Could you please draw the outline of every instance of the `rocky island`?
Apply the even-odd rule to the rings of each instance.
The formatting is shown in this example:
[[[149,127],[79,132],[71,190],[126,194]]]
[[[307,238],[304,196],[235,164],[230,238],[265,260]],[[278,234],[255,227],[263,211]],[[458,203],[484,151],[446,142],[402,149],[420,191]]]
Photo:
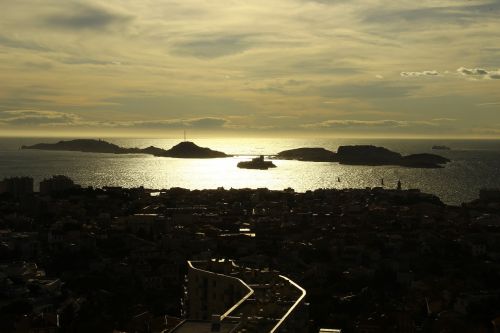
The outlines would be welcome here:
[[[323,162],[336,162],[337,160],[336,153],[323,148],[298,148],[296,149],[286,150],[279,153],[275,158],[279,159],[298,160],[302,161]]]
[[[340,146],[336,152],[316,147],[311,148],[307,147],[282,151],[273,158],[280,159],[319,162],[336,162],[341,164],[354,165],[397,165],[418,168],[439,168],[451,160],[438,155],[425,153],[421,154],[413,154],[405,156],[386,148],[369,145],[353,145],[351,146]],[[32,149],[62,151],[73,151],[99,153],[126,154],[147,154],[160,157],[187,158],[219,158],[232,156],[222,152],[199,146],[192,142],[188,141],[181,142],[167,150],[152,146],[145,148],[125,148],[103,140],[85,139],[66,140],[55,143],[40,143],[29,146],[22,146],[21,149]],[[238,163],[239,168],[266,169],[277,167],[270,161],[264,161],[262,156],[252,160]]]
[[[353,145],[351,146],[340,146],[336,152],[330,151],[323,148],[301,148],[282,151],[274,157],[278,159],[288,159],[304,161],[325,162],[337,162],[341,164],[352,165],[366,165],[370,166],[383,165],[398,165],[407,167],[422,168],[441,168],[443,164],[450,162],[450,160],[441,156],[432,154],[413,154],[405,156],[386,148],[369,145]]]
[[[237,166],[238,168],[253,169],[266,170],[270,168],[274,168],[277,166],[271,161],[265,161],[263,155],[260,156],[255,158],[250,161],[243,161],[238,163]]]
[[[77,140],[61,141],[54,143],[40,143],[29,146],[23,145],[20,149],[35,149],[44,150],[67,151],[91,152],[96,153],[110,153],[117,154],[136,153],[140,153],[142,149],[136,148],[123,148],[111,143],[102,140],[84,139],[75,139]]]
[[[152,146],[145,148],[125,148],[102,140],[86,139],[74,139],[76,140],[61,141],[54,143],[41,143],[29,146],[22,146],[21,149],[34,149],[60,151],[73,151],[99,153],[128,154],[147,154],[162,157],[187,158],[210,158],[227,157],[231,156],[222,152],[213,150],[209,148],[201,147],[192,142],[184,141],[167,150]]]
[[[213,149],[198,146],[194,143],[189,141],[183,141],[166,151],[162,154],[157,156],[169,157],[182,158],[212,158],[227,157],[231,156],[219,151],[211,150]]]
[[[438,168],[447,163],[451,161],[444,157],[438,155],[425,153],[419,154],[413,154],[402,157],[400,165],[404,166],[420,168]]]
[[[442,145],[435,145],[431,148],[434,150],[450,150],[452,149],[448,146]]]

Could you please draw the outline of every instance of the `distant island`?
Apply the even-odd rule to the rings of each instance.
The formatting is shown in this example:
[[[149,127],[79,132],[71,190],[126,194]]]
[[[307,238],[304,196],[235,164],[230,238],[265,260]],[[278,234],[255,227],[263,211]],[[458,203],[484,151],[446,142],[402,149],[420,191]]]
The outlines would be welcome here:
[[[386,148],[369,145],[355,145],[351,146],[340,146],[336,152],[331,151],[323,148],[300,148],[282,151],[274,157],[280,159],[320,162],[337,162],[341,164],[352,165],[367,165],[371,166],[382,165],[397,165],[418,168],[441,168],[443,164],[450,162],[450,160],[441,156],[432,154],[413,154],[405,156]]]
[[[126,154],[147,154],[162,157],[187,158],[212,158],[227,157],[231,156],[222,152],[213,150],[209,148],[199,147],[194,142],[184,141],[167,150],[151,146],[144,148],[125,148],[102,140],[86,139],[76,139],[67,141],[60,141],[56,143],[40,143],[29,146],[22,145],[21,149],[35,149],[42,150],[65,151],[73,151],[99,153]]]
[[[404,156],[387,148],[370,145],[354,145],[350,146],[339,146],[337,152],[318,147],[310,148],[306,147],[282,151],[273,158],[280,159],[319,162],[337,162],[341,164],[352,165],[397,165],[418,168],[440,168],[451,160],[438,155],[425,153]],[[152,146],[145,148],[125,148],[102,140],[86,139],[74,139],[76,140],[60,141],[56,143],[40,143],[29,146],[22,145],[21,149],[31,149],[61,151],[73,151],[99,153],[126,154],[147,154],[160,157],[187,158],[219,158],[232,156],[222,152],[199,146],[192,142],[188,141],[181,142],[167,150]],[[270,161],[264,161],[262,156],[249,161],[238,162],[238,168],[265,169],[277,167]]]
[[[431,148],[434,150],[451,150],[451,148],[447,146],[443,145],[435,145]]]
[[[260,156],[255,158],[254,158],[250,161],[243,161],[238,163],[237,166],[238,168],[253,169],[266,170],[270,168],[274,168],[277,166],[271,161],[265,161],[263,155]]]

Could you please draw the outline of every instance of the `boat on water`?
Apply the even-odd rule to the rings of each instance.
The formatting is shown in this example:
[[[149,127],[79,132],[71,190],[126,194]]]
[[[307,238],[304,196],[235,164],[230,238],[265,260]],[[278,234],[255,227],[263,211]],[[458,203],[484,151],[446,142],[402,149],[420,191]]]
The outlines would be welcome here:
[[[263,155],[260,156],[255,158],[254,158],[250,161],[243,161],[238,163],[237,166],[239,168],[251,169],[255,169],[266,170],[270,168],[274,168],[277,166],[271,161],[265,161]]]

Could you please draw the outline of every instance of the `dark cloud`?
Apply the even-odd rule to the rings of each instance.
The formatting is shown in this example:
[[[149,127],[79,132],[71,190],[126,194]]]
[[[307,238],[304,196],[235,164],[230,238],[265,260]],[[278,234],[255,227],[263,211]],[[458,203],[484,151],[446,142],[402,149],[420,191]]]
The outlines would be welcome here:
[[[492,1],[488,3],[477,5],[457,5],[421,8],[417,9],[393,10],[388,10],[385,8],[369,12],[365,18],[365,22],[372,23],[405,22],[419,25],[414,27],[419,27],[425,22],[431,22],[439,24],[449,24],[460,25],[477,22],[477,19],[483,19],[487,17],[496,19],[500,13],[500,2],[496,1]],[[402,29],[399,24],[397,29]]]
[[[461,68],[457,69],[458,72],[464,75],[485,75],[489,73],[485,70],[480,68],[473,68],[469,69],[464,67],[459,67]]]
[[[295,73],[307,73],[311,74],[332,75],[345,76],[357,74],[361,72],[358,68],[353,67],[335,63],[333,63],[331,59],[306,59],[298,61],[291,65],[291,66]]]
[[[37,110],[10,110],[8,111],[0,111],[0,126],[38,127],[39,126],[68,126],[75,127],[120,128],[147,129],[163,129],[186,128],[209,129],[223,128],[229,122],[223,118],[211,117],[180,119],[133,121],[111,122],[86,120],[74,114],[65,112]]]
[[[300,2],[305,3],[303,2],[310,3],[317,3],[327,5],[333,5],[341,3],[348,3],[352,0],[298,0],[298,2]]]
[[[51,111],[27,110],[16,110],[12,111],[4,111],[0,112],[0,125],[19,126],[32,126],[55,125],[68,125],[75,124],[79,119],[79,117],[73,114]]]
[[[477,68],[479,69],[475,69],[475,72],[478,72],[476,73],[480,75],[484,75],[488,74],[488,71],[487,71],[483,69]]]
[[[465,76],[470,76],[483,78],[496,79],[500,79],[500,70],[493,71],[480,68],[469,68],[461,67],[457,69],[458,70],[456,71]]]
[[[370,128],[379,127],[403,127],[408,125],[408,122],[403,121],[389,120],[378,120],[374,121],[360,120],[327,120],[322,122],[304,125],[304,127],[309,128],[341,128],[372,127]]]
[[[102,66],[113,65],[117,65],[121,64],[120,62],[103,60],[90,58],[71,57],[60,60],[62,63],[70,65],[97,65]]]
[[[49,62],[24,62],[24,66],[28,68],[42,70],[48,70],[53,68],[53,64]]]
[[[443,118],[438,119],[432,119],[427,121],[401,120],[351,120],[353,119],[345,120],[328,120],[320,122],[303,125],[303,128],[314,129],[326,129],[349,130],[365,130],[369,131],[392,130],[399,130],[404,131],[408,130],[423,131],[435,130],[442,129],[444,125],[455,121],[455,119]]]
[[[188,120],[187,124],[192,127],[213,128],[220,127],[224,126],[227,122],[225,119],[217,118],[199,118],[201,119]]]
[[[0,111],[6,111],[14,109],[25,108],[34,108],[45,107],[50,106],[51,103],[48,102],[40,96],[35,96],[31,97],[27,96],[21,96],[17,97],[13,96],[11,96],[4,98],[0,98]]]
[[[50,49],[34,41],[30,41],[11,38],[4,36],[0,35],[0,45],[3,46],[11,48],[23,49],[35,51],[50,51]]]
[[[81,4],[74,4],[74,5],[58,13],[45,18],[44,23],[50,27],[74,30],[91,29],[96,30],[103,29],[115,24],[124,23],[130,21],[131,17],[119,13],[115,13],[103,8]]]
[[[0,96],[0,111],[19,110],[35,110],[39,109],[44,110],[55,110],[53,100],[57,99],[57,96],[61,96],[61,92],[57,89],[50,88],[42,85],[32,84],[31,85],[27,85],[21,88],[12,89],[4,92],[4,96]],[[37,66],[33,68],[45,69],[43,63],[40,64],[36,63],[35,64],[25,63],[25,66]],[[50,66],[47,66],[46,70],[50,70]]]
[[[379,83],[368,83],[370,84],[356,85],[339,85],[325,86],[317,88],[319,95],[323,97],[332,98],[353,98],[366,99],[395,98],[409,96],[411,92],[417,90],[420,86],[397,86],[389,84]]]
[[[241,53],[254,46],[254,42],[250,41],[248,35],[233,35],[229,36],[204,36],[193,38],[193,39],[175,44],[173,48],[173,53],[184,56],[186,55],[201,58],[216,58]]]
[[[500,68],[500,48],[497,48],[490,47],[486,48],[482,48],[478,53],[480,57],[478,62],[484,65],[489,67]]]
[[[292,94],[297,95],[297,89],[299,89],[310,81],[305,80],[301,80],[289,79],[287,80],[283,80],[268,84],[263,87],[257,88],[251,88],[247,90],[252,91],[263,93],[272,93],[279,94],[288,95]]]
[[[252,88],[248,90],[253,91],[260,93],[269,94],[279,94],[286,95],[290,94],[289,92],[285,90],[282,86],[273,85],[269,85],[261,88]]]
[[[194,118],[207,115],[221,117],[230,114],[247,114],[254,111],[253,106],[247,103],[230,98],[224,97],[193,95],[145,95],[141,93],[135,93],[131,92],[126,96],[116,97],[103,100],[102,103],[108,103],[107,109],[125,114],[128,112],[133,114],[139,112],[149,118],[161,118],[166,117],[174,119],[181,115],[187,118]],[[101,109],[97,106],[96,111]]]
[[[439,76],[440,74],[440,73],[434,70],[425,70],[427,71],[415,72],[402,72],[399,74],[403,77],[411,77],[428,76]]]
[[[291,79],[287,80],[284,84],[284,85],[291,86],[298,86],[302,85],[307,82],[307,81]]]
[[[132,128],[149,129],[162,129],[185,128],[211,129],[220,128],[227,124],[227,120],[222,118],[208,117],[203,118],[183,119],[158,120],[150,121],[139,121],[129,122],[111,123],[107,126],[118,127]]]
[[[485,47],[481,49],[481,51],[492,52],[500,52],[500,48],[498,47]]]

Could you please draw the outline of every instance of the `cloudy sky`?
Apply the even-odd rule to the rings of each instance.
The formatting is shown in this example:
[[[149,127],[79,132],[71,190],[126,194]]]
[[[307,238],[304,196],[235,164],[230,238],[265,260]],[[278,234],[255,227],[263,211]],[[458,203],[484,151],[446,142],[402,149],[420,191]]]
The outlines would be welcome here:
[[[184,129],[195,133],[281,135],[299,134],[329,136],[401,136],[500,137],[500,0],[483,0],[250,0],[109,0],[105,2],[90,0],[0,0],[0,133],[8,135],[69,135],[86,134],[145,136],[172,136]]]

